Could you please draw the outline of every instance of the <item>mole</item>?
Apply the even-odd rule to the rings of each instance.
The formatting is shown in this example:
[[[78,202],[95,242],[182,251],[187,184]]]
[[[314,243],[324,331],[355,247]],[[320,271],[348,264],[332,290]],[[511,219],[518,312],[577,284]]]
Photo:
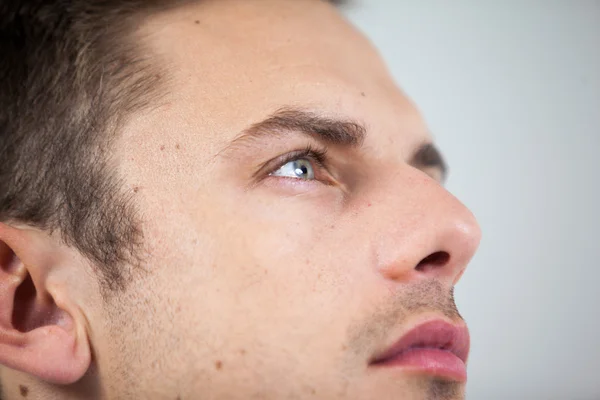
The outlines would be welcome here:
[[[200,24],[200,21],[199,20],[195,20],[195,24]]]
[[[219,360],[215,362],[215,366],[217,370],[221,370],[223,365],[222,361]]]
[[[27,397],[29,393],[29,388],[23,385],[19,385],[20,393],[22,397]]]

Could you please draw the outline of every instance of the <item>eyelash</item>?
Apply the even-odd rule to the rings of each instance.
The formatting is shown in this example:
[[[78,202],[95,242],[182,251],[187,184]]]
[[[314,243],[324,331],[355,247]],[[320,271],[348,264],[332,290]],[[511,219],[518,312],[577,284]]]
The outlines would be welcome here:
[[[317,148],[311,145],[307,145],[304,149],[288,153],[268,162],[261,170],[264,170],[267,166],[269,171],[265,175],[270,175],[289,162],[300,159],[307,159],[314,163],[315,168],[323,169],[327,169],[327,149],[323,148]]]

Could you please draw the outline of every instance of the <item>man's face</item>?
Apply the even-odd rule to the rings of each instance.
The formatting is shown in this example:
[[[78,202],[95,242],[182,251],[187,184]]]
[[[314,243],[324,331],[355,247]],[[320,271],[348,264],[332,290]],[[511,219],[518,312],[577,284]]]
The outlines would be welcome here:
[[[145,240],[144,273],[101,314],[90,316],[99,372],[109,384],[106,394],[115,398],[222,399],[402,399],[462,398],[465,379],[434,366],[428,370],[374,361],[416,325],[438,318],[461,327],[462,321],[453,303],[452,290],[479,243],[479,229],[471,213],[441,186],[435,154],[424,145],[432,140],[414,106],[398,90],[373,47],[328,4],[310,0],[220,1],[204,1],[151,17],[139,32],[149,54],[169,68],[168,93],[154,110],[131,118],[116,146],[116,160],[144,220]],[[96,326],[94,318],[109,321]]]

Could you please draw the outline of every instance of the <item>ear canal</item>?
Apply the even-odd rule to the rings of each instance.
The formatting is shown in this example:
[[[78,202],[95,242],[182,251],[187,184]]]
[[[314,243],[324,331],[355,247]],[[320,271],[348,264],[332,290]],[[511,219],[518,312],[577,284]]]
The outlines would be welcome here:
[[[59,324],[64,316],[64,312],[57,307],[53,300],[49,296],[43,297],[37,292],[31,276],[27,275],[26,279],[22,283],[17,289],[15,293],[15,300],[12,322],[13,328],[23,333],[29,332],[35,329],[45,326]]]
[[[32,320],[34,314],[31,310],[34,306],[36,299],[36,290],[30,275],[27,275],[27,277],[20,285],[15,292],[14,306],[12,318],[12,322],[13,328],[21,332],[27,332],[33,329],[36,329],[32,326],[35,325]]]
[[[27,271],[25,267],[11,248],[5,243],[0,240],[0,273],[14,278],[9,280],[14,291],[12,301],[13,306],[12,315],[6,315],[6,322],[10,322],[12,328],[22,333],[29,332],[43,326],[57,324],[63,315],[63,313],[56,305],[50,296],[41,294],[37,291],[31,276]]]

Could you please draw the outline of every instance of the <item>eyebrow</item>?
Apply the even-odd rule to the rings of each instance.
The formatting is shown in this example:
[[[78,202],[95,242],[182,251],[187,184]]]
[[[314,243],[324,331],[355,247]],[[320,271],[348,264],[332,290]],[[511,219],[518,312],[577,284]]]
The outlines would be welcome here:
[[[418,169],[429,168],[434,168],[440,171],[442,183],[446,180],[448,173],[448,167],[443,157],[440,152],[434,144],[430,142],[423,142],[414,153],[409,163],[411,165]]]
[[[364,141],[366,134],[366,129],[363,124],[349,120],[326,117],[313,112],[294,108],[281,108],[265,120],[254,124],[246,130],[231,143],[233,144],[244,139],[276,135],[288,132],[299,132],[310,136],[319,141],[332,145],[337,145],[349,147],[360,147]]]
[[[226,150],[240,142],[265,136],[284,135],[290,132],[299,132],[326,144],[357,148],[361,147],[365,140],[367,134],[367,130],[364,124],[348,119],[342,119],[323,116],[315,112],[291,107],[280,108],[266,119],[253,125],[246,129],[227,146]],[[439,169],[443,182],[447,175],[447,166],[441,154],[434,144],[430,142],[423,142],[413,154],[409,162],[411,166],[421,169],[426,168]]]

